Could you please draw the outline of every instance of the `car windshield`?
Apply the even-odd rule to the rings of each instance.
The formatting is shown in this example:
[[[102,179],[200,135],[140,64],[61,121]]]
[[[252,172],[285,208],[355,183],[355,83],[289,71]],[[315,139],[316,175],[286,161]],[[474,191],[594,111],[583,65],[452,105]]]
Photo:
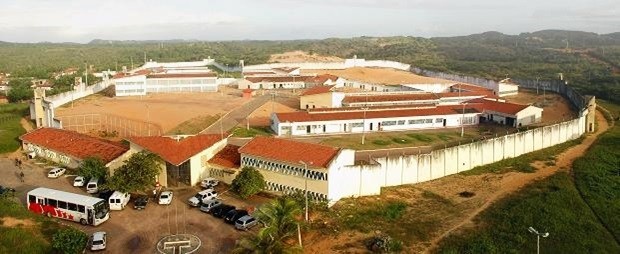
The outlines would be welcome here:
[[[198,199],[201,199],[203,195],[199,193],[194,196],[194,197]]]
[[[163,194],[159,197],[162,199],[167,199],[168,197],[168,195],[167,194]]]
[[[104,243],[103,240],[95,240],[94,242],[93,240],[93,245],[102,245]]]
[[[109,205],[108,203],[104,201],[100,201],[94,205],[95,214],[95,218],[100,219],[104,218],[109,212]]]

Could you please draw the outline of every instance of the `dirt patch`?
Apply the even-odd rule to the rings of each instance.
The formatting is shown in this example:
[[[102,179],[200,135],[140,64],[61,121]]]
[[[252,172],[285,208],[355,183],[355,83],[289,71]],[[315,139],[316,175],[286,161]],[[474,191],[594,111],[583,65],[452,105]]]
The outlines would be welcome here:
[[[150,122],[160,125],[165,133],[178,125],[188,120],[202,116],[222,114],[227,112],[249,101],[236,94],[234,89],[222,87],[224,90],[220,93],[156,93],[143,96],[119,97],[110,98],[99,95],[91,96],[74,102],[72,107],[70,103],[57,109],[55,113],[58,117],[73,115],[96,114],[106,114],[118,116],[137,121]]]
[[[379,84],[393,85],[408,84],[426,84],[449,83],[455,83],[455,81],[427,77],[414,74],[410,72],[395,69],[385,68],[375,68],[355,67],[342,70],[302,70],[302,73],[330,74],[342,77],[349,80]]]
[[[312,54],[302,51],[290,51],[292,52],[287,52],[279,54],[274,54],[270,56],[269,63],[288,63],[311,62],[340,62],[344,61],[343,59],[338,57],[332,56],[325,56],[316,54]]]
[[[519,104],[531,104],[535,106],[543,108],[542,121],[539,125],[547,125],[568,120],[577,116],[577,115],[572,109],[571,103],[563,97],[561,95],[549,92],[544,93],[544,97],[542,89],[537,92],[534,90],[520,90],[518,95],[504,97],[507,101]]]
[[[36,223],[30,219],[20,219],[12,217],[2,217],[0,219],[2,222],[2,226],[7,227],[20,227],[18,226],[25,227],[31,227],[35,225]]]
[[[271,100],[266,103],[254,111],[249,115],[250,121],[250,126],[270,126],[270,117],[272,112],[282,113],[299,111],[299,98],[276,98],[276,101]],[[245,119],[243,124],[246,124]]]

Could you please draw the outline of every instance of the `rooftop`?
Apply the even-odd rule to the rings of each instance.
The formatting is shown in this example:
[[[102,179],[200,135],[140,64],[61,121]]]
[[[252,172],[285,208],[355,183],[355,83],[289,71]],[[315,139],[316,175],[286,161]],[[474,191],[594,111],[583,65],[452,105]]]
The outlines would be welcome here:
[[[217,73],[211,72],[203,72],[201,73],[165,73],[149,74],[147,77],[152,79],[157,78],[194,78],[213,77],[217,77]]]
[[[524,105],[512,103],[495,101],[495,100],[484,99],[480,98],[481,99],[475,99],[467,102],[467,104],[479,104],[478,108],[480,108],[484,110],[488,110],[511,115],[515,115],[529,106],[530,105]]]
[[[330,163],[340,150],[339,148],[284,139],[269,137],[256,137],[239,149],[239,153],[245,154],[278,161],[282,161],[298,165],[304,165],[299,162],[301,161],[308,163],[308,167],[314,167],[327,168]]]
[[[234,168],[236,169],[240,167],[240,159],[239,146],[229,144],[221,150],[212,158],[207,162],[217,165],[228,168]]]
[[[131,137],[127,140],[140,146],[149,151],[158,155],[168,162],[177,166],[183,163],[195,155],[209,148],[222,139],[220,134],[202,134],[198,135],[184,137],[178,136],[178,140],[176,136],[162,136],[140,137]]]
[[[253,83],[268,82],[305,82],[309,79],[313,77],[309,76],[263,76],[261,77],[246,77],[245,79]]]
[[[39,128],[23,135],[20,138],[22,141],[38,145],[60,153],[63,153],[79,159],[84,159],[88,157],[98,157],[106,163],[110,162],[124,153],[129,149],[125,147],[120,143],[113,142],[97,138],[67,130],[52,128]]]
[[[402,94],[380,95],[374,95],[366,96],[362,95],[350,96],[346,96],[343,101],[343,103],[350,103],[373,102],[377,102],[400,101],[405,101],[428,100],[437,100],[439,99],[437,95],[432,93],[418,93],[414,94]]]
[[[325,86],[319,85],[320,86],[316,86],[307,90],[300,95],[304,96],[313,95],[327,93],[332,92],[332,88],[336,85]]]

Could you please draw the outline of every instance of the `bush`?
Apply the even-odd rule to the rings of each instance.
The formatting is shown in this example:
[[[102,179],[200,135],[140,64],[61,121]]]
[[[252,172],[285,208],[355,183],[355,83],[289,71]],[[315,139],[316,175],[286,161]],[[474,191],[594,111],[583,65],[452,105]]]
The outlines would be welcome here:
[[[81,253],[85,249],[87,242],[87,235],[83,232],[71,227],[58,230],[54,235],[52,241],[52,247],[62,253],[70,254],[77,253]]]
[[[423,134],[415,133],[411,133],[406,135],[412,138],[416,139],[422,142],[432,142],[434,139],[431,137]]]
[[[245,199],[252,195],[256,194],[265,188],[265,181],[263,176],[258,170],[253,167],[244,167],[241,171],[235,178],[232,182],[231,188],[243,198]]]

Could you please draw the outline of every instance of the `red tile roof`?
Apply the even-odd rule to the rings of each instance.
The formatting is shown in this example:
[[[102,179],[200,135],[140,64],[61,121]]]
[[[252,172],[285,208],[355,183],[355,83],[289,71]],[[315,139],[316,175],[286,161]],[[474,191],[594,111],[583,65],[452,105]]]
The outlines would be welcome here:
[[[120,72],[113,76],[113,79],[123,78],[128,77],[144,75],[147,75],[151,73],[151,71],[146,69],[142,69],[144,70],[139,70],[133,73],[126,73]]]
[[[193,156],[207,149],[222,139],[220,134],[202,134],[200,135],[191,136],[183,138],[178,141],[173,137],[160,136],[144,137],[132,137],[127,140],[138,145],[149,151],[158,155],[168,162],[175,165],[179,165],[191,158]]]
[[[494,100],[483,99],[479,98],[481,99],[476,99],[466,102],[473,105],[478,104],[477,108],[480,108],[484,110],[488,110],[511,115],[515,115],[529,106],[530,105],[524,105],[505,102],[494,101]]]
[[[331,162],[340,150],[339,148],[309,143],[270,137],[256,137],[239,149],[239,153],[246,154],[272,160],[282,161],[298,165],[303,165],[299,162],[302,161],[308,163],[308,167],[313,168],[318,167],[323,168],[327,168]]]
[[[323,84],[328,80],[335,81],[340,77],[330,74],[320,74],[322,75],[318,75],[308,80],[310,82],[312,82],[318,84]]]
[[[309,79],[313,77],[309,76],[265,76],[263,77],[246,77],[245,79],[253,83],[268,82],[305,82]]]
[[[342,103],[350,103],[371,102],[380,102],[401,101],[405,101],[428,100],[437,100],[439,99],[437,95],[432,93],[417,93],[415,94],[403,94],[381,95],[375,95],[365,96],[363,95],[347,96],[343,99]]]
[[[105,140],[78,133],[73,131],[53,128],[39,128],[23,135],[19,138],[24,142],[31,143],[61,153],[66,154],[79,159],[84,159],[88,157],[98,157],[106,163],[111,161],[126,152],[128,148],[119,143]]]
[[[451,115],[458,114],[462,109],[462,105],[449,105],[447,106],[425,107],[416,108],[388,110],[383,109],[379,110],[366,110],[366,119],[402,117]],[[280,122],[308,122],[319,121],[342,120],[364,119],[364,110],[353,110],[355,111],[341,112],[300,112],[276,113],[276,116]],[[476,108],[473,109],[479,112],[483,111]],[[467,108],[471,108],[474,106],[470,106]]]
[[[212,158],[207,162],[214,164],[224,167],[229,168],[233,168],[238,169],[240,166],[240,159],[239,146],[229,144],[220,151]]]
[[[335,85],[326,86],[318,85],[320,86],[316,86],[307,90],[300,95],[304,96],[328,93],[333,91],[331,90]]]
[[[165,73],[151,74],[146,77],[154,79],[157,78],[194,78],[213,77],[217,77],[217,73],[211,72],[206,72],[202,73]]]

